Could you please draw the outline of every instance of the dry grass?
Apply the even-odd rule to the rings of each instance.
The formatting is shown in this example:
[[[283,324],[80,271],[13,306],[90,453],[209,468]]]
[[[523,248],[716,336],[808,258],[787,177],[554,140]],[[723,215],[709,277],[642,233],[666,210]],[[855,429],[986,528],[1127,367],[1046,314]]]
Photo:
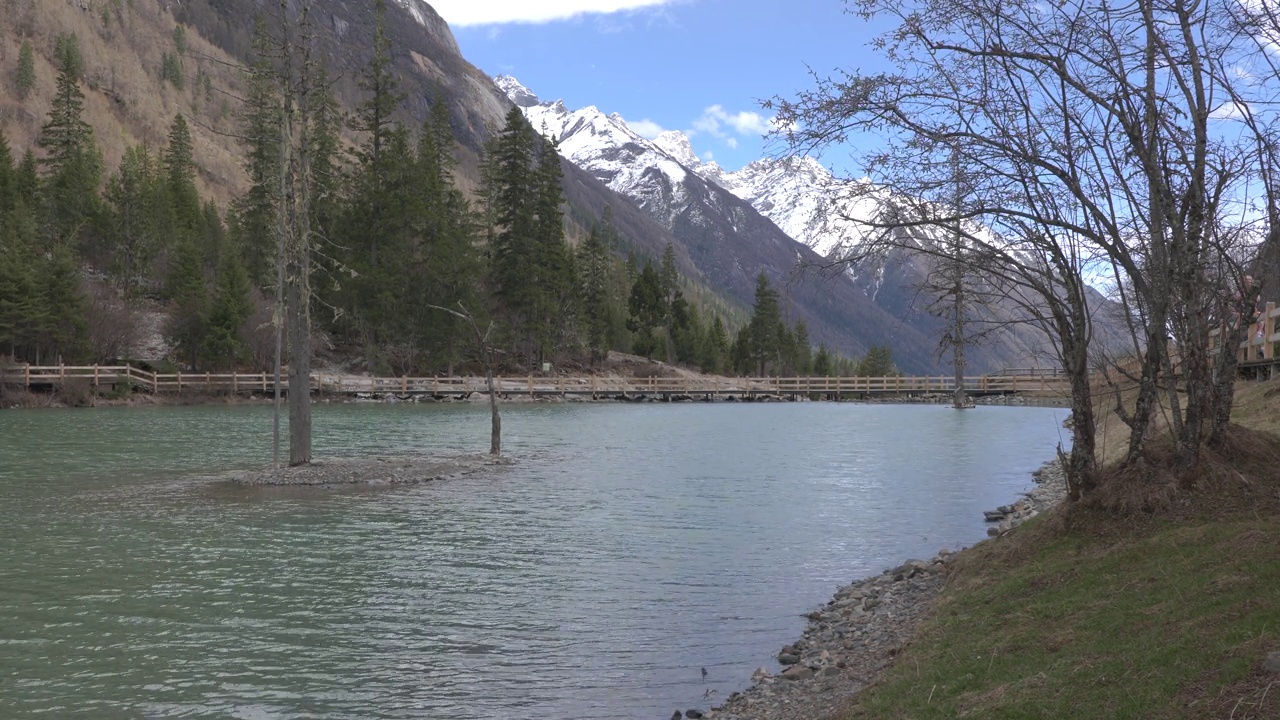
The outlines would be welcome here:
[[[1274,560],[1280,537],[1280,435],[1273,434],[1280,411],[1280,382],[1240,383],[1230,436],[1221,451],[1206,450],[1198,466],[1179,472],[1166,431],[1158,430],[1142,463],[1123,468],[1109,464],[1099,492],[1076,505],[1060,507],[998,541],[983,543],[956,556],[947,587],[931,618],[897,663],[845,712],[845,718],[1104,718],[1280,718],[1280,680],[1260,669],[1263,657],[1280,647],[1280,567]],[[1113,418],[1108,434],[1123,449],[1124,426]]]
[[[0,61],[3,65],[0,99],[0,124],[17,156],[34,144],[49,109],[57,72],[52,59],[57,36],[75,33],[85,62],[85,120],[94,128],[96,140],[103,154],[108,174],[114,171],[128,146],[142,142],[157,151],[166,144],[169,125],[179,112],[189,116],[201,191],[223,204],[247,185],[237,141],[226,133],[233,133],[240,77],[231,58],[188,28],[186,34],[185,89],[180,91],[160,79],[162,53],[173,52],[174,19],[158,0],[0,0],[6,20],[0,27]],[[17,99],[14,72],[21,43],[29,38],[35,54],[36,88],[24,102]],[[209,75],[212,89],[210,101],[196,79],[198,69]],[[223,98],[231,112],[223,113]],[[104,6],[110,21],[104,23]]]

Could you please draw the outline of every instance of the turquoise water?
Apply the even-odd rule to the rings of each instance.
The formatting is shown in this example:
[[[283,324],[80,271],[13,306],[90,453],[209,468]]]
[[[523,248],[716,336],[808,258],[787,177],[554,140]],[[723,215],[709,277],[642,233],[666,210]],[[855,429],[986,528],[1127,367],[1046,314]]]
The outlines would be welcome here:
[[[0,717],[198,718],[653,718],[729,695],[803,630],[803,613],[826,601],[836,586],[910,558],[983,538],[982,510],[1012,501],[1061,439],[1062,409],[982,407],[961,413],[941,406],[803,404],[521,405],[504,410],[504,448],[515,464],[455,481],[375,490],[245,490],[194,478],[203,472],[260,466],[270,459],[270,410],[261,406],[125,408],[0,412]],[[413,451],[475,452],[488,449],[487,407],[372,405],[317,406],[314,443],[318,458]]]

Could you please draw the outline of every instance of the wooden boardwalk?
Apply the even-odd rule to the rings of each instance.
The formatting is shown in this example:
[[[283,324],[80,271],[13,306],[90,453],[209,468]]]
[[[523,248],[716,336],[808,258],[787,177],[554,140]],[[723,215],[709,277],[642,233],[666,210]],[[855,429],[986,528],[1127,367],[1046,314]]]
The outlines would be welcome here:
[[[495,378],[500,396],[551,397],[694,399],[778,397],[861,398],[952,394],[955,379],[948,376],[733,378],[722,377],[630,378],[597,376],[571,377],[528,376]],[[273,376],[267,373],[155,373],[129,365],[58,366],[0,365],[0,382],[8,387],[41,391],[54,390],[75,381],[99,390],[159,394],[269,394],[274,391]],[[376,377],[313,372],[309,390],[319,395],[376,398],[401,397],[461,398],[487,391],[484,377]],[[1047,397],[1065,397],[1070,393],[1065,376],[1052,369],[1008,369],[1001,373],[963,378],[966,390],[973,396],[1032,394]],[[1280,376],[1280,359],[1276,351],[1280,343],[1280,308],[1269,302],[1261,316],[1262,333],[1251,327],[1249,337],[1240,344],[1238,358],[1242,371],[1260,378]],[[287,378],[282,378],[282,391],[288,392]],[[1210,334],[1215,341],[1220,333],[1216,330]]]
[[[580,377],[525,377],[494,378],[501,396],[566,397],[638,399],[794,397],[849,398],[953,393],[954,378],[942,376],[737,378],[718,377],[632,378],[594,376]],[[141,392],[156,394],[202,393],[207,394],[271,394],[274,389],[272,374],[265,373],[154,373],[131,366],[10,366],[0,376],[0,381],[11,387],[32,390],[53,390],[73,381],[101,390]],[[459,398],[487,391],[484,377],[381,377],[312,373],[310,390],[320,395],[377,398],[427,396],[438,399]],[[1030,393],[1059,397],[1067,393],[1066,379],[1051,371],[1038,372],[1018,371],[1007,374],[966,377],[963,384],[972,396]],[[288,392],[287,378],[281,378],[283,392]]]

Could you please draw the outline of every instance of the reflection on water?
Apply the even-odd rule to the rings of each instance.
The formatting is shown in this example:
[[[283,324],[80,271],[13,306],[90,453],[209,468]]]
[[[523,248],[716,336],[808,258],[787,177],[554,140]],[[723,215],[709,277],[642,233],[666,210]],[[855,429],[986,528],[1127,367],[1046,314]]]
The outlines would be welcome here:
[[[653,718],[699,704],[709,688],[723,699],[803,629],[802,613],[825,601],[836,586],[904,559],[979,540],[984,531],[981,510],[1010,501],[1058,442],[1063,410],[985,407],[961,413],[943,407],[806,403],[762,405],[533,405],[506,409],[504,446],[516,464],[455,481],[371,491],[256,491],[191,481],[192,474],[260,464],[269,459],[270,411],[260,406],[0,412],[0,718],[42,713],[47,717],[425,718]],[[487,448],[487,408],[348,404],[317,407],[315,443],[318,457],[413,451],[475,451]]]

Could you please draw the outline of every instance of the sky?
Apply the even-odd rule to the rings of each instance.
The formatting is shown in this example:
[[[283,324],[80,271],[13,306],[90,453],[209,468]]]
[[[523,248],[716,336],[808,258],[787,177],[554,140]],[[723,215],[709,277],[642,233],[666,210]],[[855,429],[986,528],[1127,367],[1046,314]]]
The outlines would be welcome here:
[[[777,96],[790,97],[813,84],[808,67],[825,76],[835,69],[865,69],[876,60],[868,45],[874,33],[863,19],[847,13],[844,0],[427,0],[449,24],[466,59],[490,75],[510,74],[545,101],[560,99],[572,110],[592,104],[606,113],[620,113],[637,133],[650,137],[667,128],[687,132],[698,155],[733,170],[779,149],[760,137],[769,130],[771,116],[760,101]],[[843,167],[849,163],[847,148],[821,158],[829,166]]]

